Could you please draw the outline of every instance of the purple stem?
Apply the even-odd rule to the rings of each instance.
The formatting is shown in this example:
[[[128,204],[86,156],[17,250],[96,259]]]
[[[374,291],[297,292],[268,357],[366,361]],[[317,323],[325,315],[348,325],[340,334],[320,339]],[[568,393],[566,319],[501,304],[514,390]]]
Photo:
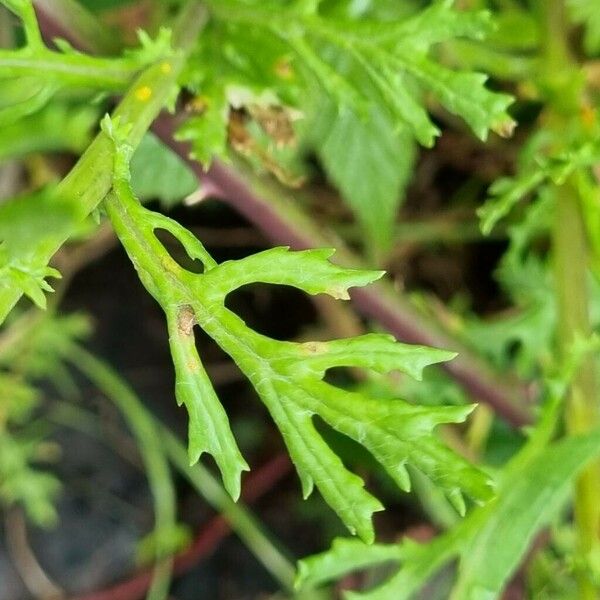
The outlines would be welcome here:
[[[78,50],[89,51],[104,54],[112,54],[120,50],[119,37],[104,25],[82,5],[75,0],[34,0],[34,5],[41,30],[45,41],[50,45],[54,37],[62,37],[66,39]]]

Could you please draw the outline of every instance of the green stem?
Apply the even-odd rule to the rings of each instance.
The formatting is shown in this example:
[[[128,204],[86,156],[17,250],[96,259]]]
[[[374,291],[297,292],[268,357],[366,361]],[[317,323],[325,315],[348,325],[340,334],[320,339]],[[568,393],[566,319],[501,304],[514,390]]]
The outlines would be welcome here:
[[[43,77],[47,83],[55,79],[65,86],[84,87],[103,91],[120,92],[124,89],[138,71],[140,67],[139,63],[132,59],[120,59],[102,58],[76,54],[65,54],[45,49],[41,49],[32,54],[28,49],[23,51],[5,50],[0,50],[0,74],[3,78],[22,77]]]
[[[591,333],[589,318],[587,279],[587,252],[584,225],[575,188],[568,183],[556,190],[556,210],[553,242],[555,275],[559,314],[559,343],[563,361],[567,359],[577,337],[587,338]],[[581,599],[597,599],[599,590],[592,580],[592,573],[600,571],[600,465],[596,461],[583,471],[576,483],[574,504],[580,551],[588,562],[578,575]],[[594,357],[590,356],[583,360],[571,383],[565,414],[566,423],[569,434],[579,434],[589,431],[599,422],[598,395]]]
[[[565,35],[566,25],[566,14],[563,0],[536,0],[536,8],[538,13],[538,17],[542,24],[541,33],[542,37],[543,55],[546,65],[551,65],[563,67],[571,61],[571,54],[568,41]]]
[[[15,238],[13,244],[8,240],[2,245],[7,263],[25,261],[33,266],[42,267],[47,264],[56,251],[80,228],[81,224],[107,194],[112,184],[113,162],[113,142],[101,131],[72,170],[57,187],[54,200],[46,209],[49,214],[43,214],[35,207],[29,207],[21,200],[4,204],[0,209],[0,222],[10,223],[12,231],[31,231],[31,216],[37,212],[41,220],[53,225],[42,228],[26,240]],[[185,5],[174,28],[174,44],[178,51],[173,55],[147,68],[133,83],[113,114],[113,118],[119,117],[121,123],[132,125],[127,142],[134,148],[139,144],[143,136],[165,105],[172,97],[177,79],[194,44],[207,19],[207,14],[202,4],[196,0],[192,0]],[[0,324],[22,295],[21,291],[12,286],[0,286]]]
[[[160,426],[162,442],[169,457],[176,469],[187,479],[203,498],[225,517],[235,531],[254,555],[281,586],[288,591],[292,591],[295,571],[294,567],[268,537],[252,514],[240,504],[233,501],[228,493],[218,482],[208,469],[199,463],[190,467],[187,451],[175,436],[164,426]]]
[[[20,0],[3,0],[2,3],[22,20],[27,46],[37,49],[42,49],[44,45],[39,28],[33,6],[30,2],[23,2]]]
[[[558,333],[559,354],[562,361],[568,360],[575,341],[579,338],[589,338],[591,331],[589,311],[588,268],[588,253],[584,219],[576,186],[571,178],[564,184],[555,188],[556,203],[553,234],[554,273],[559,316]],[[557,139],[572,128],[572,114],[577,116],[583,91],[578,79],[579,65],[574,61],[569,48],[564,0],[538,0],[537,6],[543,29],[544,57],[543,84],[548,95],[548,119],[555,130]],[[595,461],[583,471],[576,483],[574,505],[579,548],[585,564],[578,571],[579,598],[586,600],[596,599],[600,593],[595,574],[600,573],[600,465]],[[568,434],[580,434],[592,430],[599,422],[598,386],[595,370],[595,358],[589,354],[580,364],[572,379],[565,409],[565,420]]]
[[[124,381],[102,361],[85,353],[84,364],[76,363],[97,386],[121,408],[125,407],[130,414],[143,412],[143,422],[151,418],[153,427],[158,434],[153,441],[156,447],[157,437],[161,439],[164,450],[175,467],[211,506],[224,517],[242,541],[280,585],[288,591],[292,591],[295,568],[281,551],[276,547],[252,513],[243,503],[233,501],[228,493],[206,467],[199,463],[190,467],[186,448],[172,433],[146,410],[140,400]],[[82,430],[87,434],[101,437],[96,419],[81,409],[68,404],[61,404],[53,412],[51,417],[53,421]],[[309,598],[325,598],[325,592],[319,593],[315,590]],[[72,359],[78,359],[79,354]]]
[[[147,68],[134,83],[113,114],[113,119],[120,119],[121,124],[132,124],[128,137],[128,144],[134,148],[139,144],[143,136],[165,105],[171,98],[179,75],[194,44],[207,19],[207,14],[201,3],[194,0],[186,5],[174,29],[174,45],[179,51],[173,56]],[[102,131],[59,186],[56,195],[60,198],[65,197],[69,203],[78,197],[78,211],[82,218],[88,215],[108,193],[112,184],[113,162],[113,143]]]
[[[146,600],[162,600],[167,597],[171,581],[172,559],[165,560],[165,553],[171,549],[163,547],[161,541],[167,539],[176,527],[176,498],[167,460],[160,444],[155,443],[159,433],[156,423],[149,412],[128,385],[107,365],[79,346],[71,344],[66,351],[66,357],[108,397],[114,402],[122,413],[136,438],[154,500],[155,524],[156,564],[150,589]]]

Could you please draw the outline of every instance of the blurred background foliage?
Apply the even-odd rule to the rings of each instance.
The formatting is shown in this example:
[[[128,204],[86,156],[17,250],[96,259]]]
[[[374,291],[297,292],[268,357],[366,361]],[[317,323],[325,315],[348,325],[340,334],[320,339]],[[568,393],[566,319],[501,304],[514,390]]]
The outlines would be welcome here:
[[[432,334],[443,336],[501,385],[517,391],[519,405],[528,416],[546,414],[591,353],[595,370],[600,309],[599,174],[600,9],[590,0],[567,0],[562,34],[569,42],[572,79],[565,82],[549,66],[539,1],[465,0],[453,3],[403,0],[323,0],[319,9],[324,18],[400,23],[423,12],[491,10],[493,17],[469,20],[460,34],[406,48],[412,60],[426,54],[428,80],[409,75],[402,84],[424,109],[407,116],[369,78],[385,71],[385,44],[365,71],[360,55],[349,58],[331,40],[306,29],[305,66],[315,54],[329,67],[321,82],[299,77],[281,38],[270,30],[233,17],[233,6],[266,11],[251,1],[207,4],[223,19],[209,23],[180,81],[187,89],[176,110],[185,118],[176,139],[190,142],[196,158],[207,165],[217,157],[243,174],[254,193],[285,198],[331,239],[352,249],[368,266],[387,269],[396,293]],[[198,333],[197,343],[244,454],[257,473],[254,514],[242,504],[239,513],[216,490],[210,461],[195,484],[162,437],[162,457],[149,458],[127,415],[136,406],[184,438],[187,422],[174,403],[172,366],[159,308],[144,292],[99,211],[55,257],[52,264],[62,273],[44,313],[22,300],[0,331],[0,496],[5,516],[0,545],[0,598],[69,597],[126,580],[160,555],[181,554],[172,596],[184,598],[254,598],[291,596],[291,560],[322,551],[345,530],[319,497],[302,502],[278,433],[238,370],[206,335]],[[0,129],[0,194],[3,204],[53,189],[93,139],[101,115],[114,105],[113,89],[36,87],[54,99],[21,118],[7,119]],[[270,247],[272,234],[215,197],[214,189],[155,131],[144,136],[132,160],[132,187],[141,200],[179,221],[198,236],[218,261],[241,258]],[[348,336],[384,329],[377,319],[288,288],[257,284],[235,291],[227,302],[253,329],[277,339],[300,341]],[[414,494],[401,494],[384,471],[362,447],[318,421],[319,430],[349,468],[360,474],[388,508],[375,519],[381,543],[408,538],[424,542],[463,523],[438,488],[414,471]],[[557,192],[566,181],[576,189],[586,228],[589,335],[565,355],[558,350],[562,317],[554,263]],[[575,582],[583,568],[569,502],[563,501],[537,531],[532,551],[504,593],[507,598],[576,598],[581,593]],[[438,434],[449,446],[494,475],[524,448],[528,438],[518,424],[508,422],[482,402],[467,424],[444,426]],[[456,406],[479,401],[446,371],[431,368],[420,383],[402,375],[374,376],[355,369],[330,370],[327,378],[338,386],[426,406]],[[140,48],[134,30],[148,30],[151,41],[182,2],[81,0],[120,46]],[[158,491],[153,500],[145,476],[153,459],[173,462],[177,472],[166,485],[177,506],[177,519],[152,535]],[[324,597],[339,597],[341,589],[368,589],[394,575],[386,549],[382,564],[329,584]],[[465,79],[459,87],[479,90],[451,100],[433,86],[437,77],[452,71],[489,73],[491,80]],[[451,562],[414,597],[447,598],[457,570]],[[21,26],[6,10],[0,9],[0,37],[3,49],[24,43]],[[46,302],[36,283],[50,273],[9,273],[37,305]],[[128,408],[114,407],[110,363],[134,391]],[[351,83],[341,101],[326,83],[338,71]],[[209,505],[226,515],[243,541],[225,536]],[[163,243],[181,264],[194,268],[176,240],[165,234]],[[2,80],[0,110],[25,99]],[[83,346],[104,361],[86,370],[75,367]],[[533,463],[541,477],[554,467],[551,454],[540,454]],[[58,21],[40,19],[52,36],[65,34]],[[5,220],[0,226],[2,240],[21,236]],[[476,104],[493,104],[484,117],[468,117]],[[145,63],[143,48],[123,68]],[[517,462],[507,481],[526,477]],[[40,14],[53,2],[37,2]]]

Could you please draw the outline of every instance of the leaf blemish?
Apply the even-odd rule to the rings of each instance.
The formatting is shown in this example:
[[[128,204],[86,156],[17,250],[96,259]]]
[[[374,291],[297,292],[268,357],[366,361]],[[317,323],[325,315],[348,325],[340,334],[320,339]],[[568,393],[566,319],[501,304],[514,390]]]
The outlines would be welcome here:
[[[328,344],[325,342],[312,341],[302,344],[302,348],[306,354],[320,354],[326,352],[328,348]]]
[[[197,322],[193,308],[187,304],[182,306],[179,310],[177,319],[178,323],[178,329],[180,333],[187,336],[191,336],[193,332],[193,329]]]
[[[152,95],[152,89],[148,86],[142,86],[135,90],[135,97],[140,101],[144,102],[148,100],[149,100]]]

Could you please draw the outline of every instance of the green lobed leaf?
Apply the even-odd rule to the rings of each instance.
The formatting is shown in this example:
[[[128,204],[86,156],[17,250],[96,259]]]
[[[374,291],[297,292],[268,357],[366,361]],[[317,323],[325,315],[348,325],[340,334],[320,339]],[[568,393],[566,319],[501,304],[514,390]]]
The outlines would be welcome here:
[[[190,464],[195,464],[203,453],[207,452],[214,457],[222,473],[225,487],[231,496],[237,500],[241,491],[240,480],[241,472],[249,469],[238,448],[230,428],[227,416],[218,399],[198,354],[193,333],[194,315],[192,308],[186,305],[171,310],[166,314],[169,333],[169,342],[176,373],[176,398],[179,405],[185,404],[189,418],[189,454]]]
[[[494,319],[480,319],[473,315],[465,320],[462,334],[465,341],[484,356],[488,356],[501,370],[510,364],[523,379],[538,377],[541,369],[550,364],[554,335],[558,320],[553,278],[546,259],[530,249],[532,243],[549,235],[555,208],[555,190],[549,186],[543,186],[538,192],[537,197],[523,210],[520,220],[512,224],[508,229],[509,246],[502,259],[496,272],[496,277],[503,290],[512,301],[514,309]]]
[[[401,563],[399,570],[388,581],[366,593],[347,593],[348,598],[375,600],[409,600],[443,566],[454,558],[459,557],[458,577],[451,595],[451,600],[489,600],[500,597],[501,592],[527,551],[537,532],[551,521],[564,504],[576,475],[600,450],[600,429],[589,434],[570,437],[546,446],[534,437],[511,461],[503,471],[496,498],[486,505],[477,509],[450,531],[424,545],[407,540],[398,545],[367,547],[356,541],[336,542],[330,551],[301,561],[297,583],[298,587],[318,585],[359,568],[393,560]]]
[[[19,424],[26,422],[37,405],[39,400],[39,396],[38,391],[28,383],[24,381],[21,376],[10,373],[2,373],[0,376],[0,396],[2,399],[2,408],[3,414],[8,422]]]
[[[207,169],[214,158],[226,158],[227,138],[227,129],[229,113],[229,104],[223,87],[213,88],[195,101],[196,104],[201,103],[200,114],[191,116],[181,125],[176,134],[176,140],[192,142],[190,156],[201,163]]]
[[[489,235],[498,221],[510,213],[511,210],[528,194],[537,188],[545,180],[545,175],[543,171],[539,169],[534,169],[514,178],[502,177],[496,180],[489,188],[489,197],[484,205],[478,209],[477,213],[481,220],[481,229],[484,234]]]
[[[350,530],[370,542],[373,538],[371,515],[383,506],[365,490],[363,480],[348,470],[314,427],[313,418],[317,415],[330,426],[365,446],[403,490],[411,486],[405,464],[414,465],[443,488],[460,512],[465,512],[461,489],[477,501],[485,501],[491,494],[488,478],[440,442],[433,431],[441,423],[462,422],[473,407],[417,407],[397,399],[376,398],[340,389],[322,380],[327,369],[339,366],[357,366],[382,372],[398,369],[418,376],[425,365],[452,358],[452,353],[394,343],[389,336],[374,335],[337,341],[302,344],[274,340],[255,332],[225,306],[226,295],[239,287],[256,282],[290,285],[311,294],[325,293],[337,298],[347,298],[350,287],[365,285],[381,277],[383,272],[340,268],[327,260],[334,251],[327,249],[293,252],[286,248],[274,248],[243,259],[216,264],[192,235],[173,221],[144,209],[131,193],[125,172],[129,151],[123,147],[117,128],[104,126],[116,142],[114,192],[107,197],[106,208],[115,229],[145,285],[166,312],[176,368],[178,399],[190,408],[190,459],[197,459],[199,452],[207,451],[214,455],[230,491],[238,491],[240,473],[247,467],[231,435],[227,417],[210,388],[193,343],[192,328],[197,324],[231,356],[252,383],[280,430],[301,480],[304,496],[310,495],[314,484]],[[153,233],[156,228],[167,228],[180,239],[192,257],[204,263],[204,274],[189,273],[175,262]]]
[[[529,547],[536,533],[552,519],[563,505],[571,489],[573,477],[600,451],[600,432],[596,430],[591,434],[564,439],[549,446],[524,467],[515,469],[502,484],[501,497],[484,510],[485,518],[475,530],[470,544],[462,549],[458,581],[453,591],[453,599],[481,600],[496,597],[501,591]]]
[[[46,313],[36,312],[28,325],[27,316],[23,317],[26,329],[26,334],[15,334],[10,345],[6,346],[0,354],[0,368],[26,374],[28,381],[46,380],[50,382],[66,397],[77,388],[76,384],[65,365],[63,355],[66,349],[75,342],[88,336],[91,328],[89,319],[85,315],[76,313],[65,316],[55,316],[52,312]],[[17,322],[9,327],[16,327]]]
[[[350,108],[362,115],[374,100],[371,89],[377,90],[379,98],[395,117],[410,127],[418,140],[425,145],[431,145],[436,132],[426,114],[421,97],[421,91],[432,92],[441,104],[467,121],[479,137],[484,138],[490,129],[506,134],[510,133],[512,121],[505,111],[511,101],[510,97],[487,90],[484,85],[486,77],[482,74],[457,72],[443,66],[430,55],[435,44],[457,38],[482,39],[492,28],[490,14],[486,12],[463,12],[453,9],[449,4],[439,2],[408,18],[392,22],[368,20],[346,21],[328,20],[317,16],[297,23],[306,41],[299,46],[297,37],[289,34],[288,23],[281,22],[279,35],[290,44],[298,56],[299,65],[307,73],[312,73],[323,88],[341,107],[350,101]],[[341,70],[337,69],[337,58],[330,59],[340,51],[349,66]],[[411,86],[411,80],[417,83],[417,87]],[[275,21],[273,28],[280,26]]]
[[[43,396],[34,383],[43,378],[52,383],[59,392],[65,391],[65,381],[69,374],[59,352],[64,343],[83,333],[84,324],[80,315],[65,317],[54,317],[46,313],[29,311],[13,320],[3,331],[4,344],[0,350],[0,411],[2,418],[0,433],[0,501],[6,505],[21,504],[28,516],[37,525],[48,526],[57,522],[54,504],[59,487],[57,479],[47,471],[47,465],[40,465],[40,457],[45,463],[52,460],[46,449],[54,443],[46,437],[50,429],[40,422],[38,409]]]
[[[206,107],[203,114],[192,116],[179,135],[192,142],[193,152],[206,166],[213,156],[225,156],[227,104],[244,109],[257,102],[289,106],[305,114],[306,122],[299,127],[306,148],[316,151],[333,183],[337,186],[364,229],[370,251],[377,256],[389,249],[396,213],[412,171],[416,141],[430,147],[440,132],[429,116],[426,98],[432,97],[447,110],[463,118],[479,138],[485,139],[490,130],[509,136],[514,123],[506,111],[512,98],[486,88],[486,75],[469,71],[458,71],[443,65],[436,55],[436,45],[457,39],[480,40],[493,29],[490,12],[482,11],[460,11],[443,1],[408,16],[398,9],[393,20],[369,6],[334,10],[326,3],[320,3],[307,12],[295,3],[228,0],[209,3],[214,17],[206,36],[199,42],[183,83],[198,93]]]
[[[62,103],[56,103],[48,106],[35,114],[3,125],[0,140],[0,161],[9,158],[18,158],[36,152],[54,152],[67,151],[75,153],[83,152],[91,140],[91,133],[97,122],[97,112],[92,108],[87,106],[74,108]]]
[[[379,373],[388,373],[397,370],[406,374],[419,381],[422,379],[423,369],[427,366],[449,360],[455,357],[456,353],[422,346],[410,345],[400,343],[390,334],[369,333],[351,338],[326,342],[308,342],[299,347],[305,349],[304,365],[320,377],[324,375],[327,369],[339,366],[358,367],[366,368]]]
[[[40,238],[44,239],[51,234],[69,231],[69,236],[74,236],[83,229],[83,224],[77,220],[75,208],[55,196],[50,189],[17,198],[0,206],[0,314],[5,315],[12,307],[11,297],[15,290],[25,294],[40,308],[44,308],[46,304],[45,292],[51,292],[52,289],[45,279],[49,277],[60,277],[58,271],[48,266],[45,258],[31,248],[31,241]]]
[[[348,107],[340,111],[326,99],[322,99],[303,128],[310,145],[315,148],[332,182],[336,185],[364,228],[369,246],[376,250],[388,250],[391,244],[397,212],[403,198],[405,188],[411,177],[415,159],[416,149],[410,133],[404,128],[396,128],[387,114],[373,105],[370,109],[368,119],[361,118]]]
[[[299,561],[295,583],[298,589],[308,589],[318,587],[331,581],[336,580],[350,572],[362,570],[388,562],[399,562],[404,557],[400,545],[373,544],[367,547],[361,540],[345,538],[338,538],[333,541],[331,548],[326,552],[308,557]]]
[[[35,440],[30,440],[24,437],[12,435],[6,431],[0,431],[0,499],[5,505],[10,506],[17,503],[22,505],[31,521],[40,526],[47,527],[54,525],[58,519],[54,501],[60,489],[60,483],[56,477],[33,466],[37,459],[40,450],[39,443]]]
[[[247,284],[259,282],[293,286],[312,295],[323,293],[338,299],[350,299],[348,291],[351,287],[362,287],[379,279],[384,275],[384,271],[351,269],[337,266],[328,260],[336,251],[329,248],[298,251],[290,251],[288,247],[276,247],[255,254],[240,260],[223,262],[217,271],[207,271],[205,279],[211,287],[207,292],[210,298],[216,301],[223,300],[228,293]]]
[[[162,143],[154,134],[147,132],[131,159],[131,184],[134,191],[141,201],[159,199],[164,206],[171,207],[177,203],[197,189],[199,184],[195,175],[179,157]]]
[[[566,147],[553,154],[546,154],[545,147],[549,143],[546,132],[542,131],[539,135],[533,137],[525,147],[531,154],[525,153],[514,177],[500,177],[489,187],[489,197],[484,205],[477,210],[478,214],[481,219],[481,229],[485,234],[489,234],[498,221],[508,215],[518,202],[530,194],[537,191],[543,194],[544,184],[550,182],[556,185],[562,185],[570,175],[594,165],[600,160],[600,140],[596,135],[589,139],[576,135],[576,139],[567,141]]]
[[[0,271],[1,288],[16,289],[29,298],[39,309],[46,309],[46,296],[44,292],[53,292],[54,290],[46,280],[47,277],[60,278],[60,274],[56,269],[46,266],[42,266],[38,267],[28,263],[18,261],[10,263],[2,260],[6,255],[2,250],[2,246],[0,246]]]
[[[19,16],[25,29],[26,46],[14,49],[0,49],[0,124],[7,124],[38,111],[43,107],[60,91],[79,91],[122,92],[140,69],[149,64],[172,56],[173,52],[170,46],[170,32],[162,28],[154,41],[144,32],[139,33],[140,47],[120,57],[110,58],[91,56],[75,51],[66,41],[61,40],[56,43],[58,51],[49,49],[42,40],[31,0],[1,0],[5,5]]]
[[[485,86],[488,76],[478,73],[453,71],[425,58],[419,60],[407,53],[402,57],[406,64],[406,70],[425,86],[440,102],[448,111],[462,117],[480,139],[487,140],[488,131],[492,130],[504,137],[510,137],[515,124],[505,111],[512,102],[510,96],[489,91]]]

